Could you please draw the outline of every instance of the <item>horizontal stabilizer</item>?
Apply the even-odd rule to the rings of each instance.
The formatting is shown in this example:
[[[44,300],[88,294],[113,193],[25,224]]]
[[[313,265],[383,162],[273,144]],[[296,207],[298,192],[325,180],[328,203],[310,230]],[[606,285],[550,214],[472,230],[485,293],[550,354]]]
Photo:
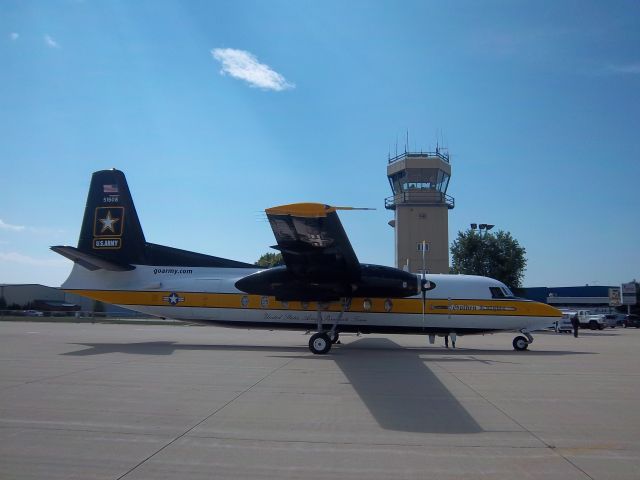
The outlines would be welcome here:
[[[67,246],[51,246],[51,250],[67,258],[92,271],[102,269],[112,271],[127,271],[135,269],[135,267],[128,264],[120,264],[102,258],[93,254],[83,252],[75,247]]]

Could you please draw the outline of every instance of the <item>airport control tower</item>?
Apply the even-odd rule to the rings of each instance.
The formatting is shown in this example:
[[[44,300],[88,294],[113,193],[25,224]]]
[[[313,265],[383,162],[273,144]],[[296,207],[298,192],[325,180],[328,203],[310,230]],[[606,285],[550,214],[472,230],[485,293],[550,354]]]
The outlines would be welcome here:
[[[448,211],[454,208],[454,198],[446,194],[451,174],[451,166],[448,154],[436,149],[436,152],[404,153],[388,159],[387,174],[394,195],[385,199],[385,208],[395,211],[395,219],[388,223],[395,229],[395,259],[396,267],[415,273],[421,272],[423,268],[422,244],[426,240],[426,249],[424,259],[427,273],[449,273],[448,216]]]

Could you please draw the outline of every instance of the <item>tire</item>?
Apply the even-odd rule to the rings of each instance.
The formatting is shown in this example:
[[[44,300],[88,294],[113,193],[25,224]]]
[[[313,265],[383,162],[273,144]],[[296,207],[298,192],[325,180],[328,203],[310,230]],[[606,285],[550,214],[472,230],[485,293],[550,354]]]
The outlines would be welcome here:
[[[598,325],[597,329],[599,330],[603,330],[605,327],[603,325],[599,324]]]
[[[596,330],[598,328],[598,324],[595,320],[591,320],[588,325],[591,330]]]
[[[339,340],[339,332],[335,332],[333,336],[332,336],[330,332],[328,335],[332,345],[337,343]]]
[[[326,354],[331,348],[332,343],[329,337],[326,333],[317,333],[312,335],[309,341],[309,348],[312,353],[319,355]]]
[[[522,351],[527,350],[529,344],[525,336],[518,336],[516,337],[515,337],[512,344],[515,351]]]

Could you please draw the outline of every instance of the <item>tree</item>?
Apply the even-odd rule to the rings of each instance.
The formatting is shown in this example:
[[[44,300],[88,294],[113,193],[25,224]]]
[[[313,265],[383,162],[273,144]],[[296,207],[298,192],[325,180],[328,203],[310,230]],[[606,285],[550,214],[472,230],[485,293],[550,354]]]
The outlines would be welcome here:
[[[257,266],[269,268],[285,264],[284,263],[281,253],[271,253],[269,252],[262,255],[255,264]]]
[[[500,281],[513,288],[521,287],[527,262],[525,255],[526,251],[509,232],[499,231],[495,233],[479,233],[474,230],[469,230],[465,232],[458,232],[458,236],[451,246],[452,262],[451,272],[454,273],[486,276]]]

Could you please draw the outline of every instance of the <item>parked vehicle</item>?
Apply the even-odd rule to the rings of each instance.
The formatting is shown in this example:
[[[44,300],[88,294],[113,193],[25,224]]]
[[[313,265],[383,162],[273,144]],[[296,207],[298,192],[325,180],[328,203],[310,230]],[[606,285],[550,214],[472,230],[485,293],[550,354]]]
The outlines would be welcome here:
[[[604,314],[592,314],[588,316],[588,320],[584,328],[589,328],[592,330],[596,329],[601,330],[608,326],[607,321]],[[581,322],[581,328],[582,326],[582,320]]]
[[[640,316],[636,314],[629,314],[631,315],[626,315],[624,321],[624,326],[625,328],[630,327],[640,328]]]
[[[42,311],[32,310],[27,310],[24,312],[25,316],[40,317],[44,316]]]
[[[572,316],[567,312],[563,312],[562,317],[556,321],[554,323],[553,327],[556,333],[572,332],[573,328],[571,321]]]
[[[568,314],[570,319],[577,314],[580,324],[580,328],[584,329],[588,328],[592,330],[600,330],[604,329],[607,325],[603,315],[599,314],[592,314],[590,310],[577,309],[579,310],[564,310],[562,314]]]
[[[605,313],[604,318],[606,325],[610,328],[615,328],[618,324],[618,315],[614,314],[606,314]]]

